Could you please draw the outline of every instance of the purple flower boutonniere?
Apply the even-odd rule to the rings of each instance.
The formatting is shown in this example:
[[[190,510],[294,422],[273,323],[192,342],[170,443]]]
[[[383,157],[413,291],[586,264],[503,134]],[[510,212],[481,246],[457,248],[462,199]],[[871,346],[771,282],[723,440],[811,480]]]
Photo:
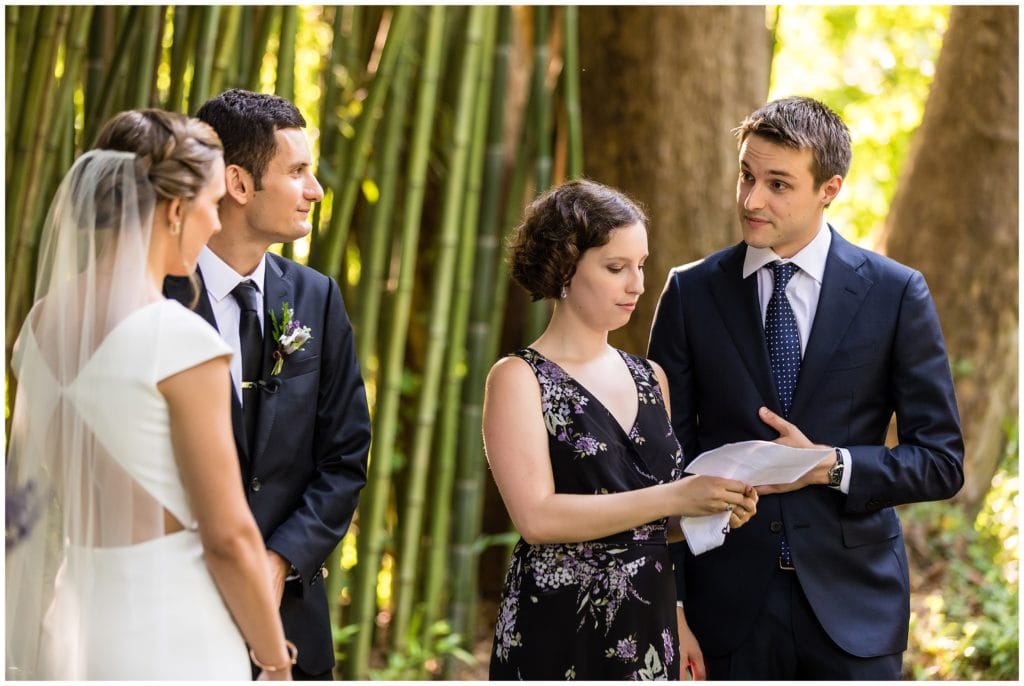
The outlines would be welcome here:
[[[286,301],[282,306],[281,320],[279,322],[273,311],[269,311],[272,323],[272,332],[276,346],[273,356],[275,362],[271,375],[277,375],[281,372],[286,357],[297,351],[302,350],[305,343],[312,338],[310,327],[302,325],[300,321],[292,319],[294,311]]]

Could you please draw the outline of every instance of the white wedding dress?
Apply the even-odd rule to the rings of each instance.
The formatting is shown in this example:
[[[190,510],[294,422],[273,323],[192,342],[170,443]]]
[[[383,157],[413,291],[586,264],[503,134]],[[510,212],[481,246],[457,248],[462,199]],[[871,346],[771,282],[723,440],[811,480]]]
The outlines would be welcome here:
[[[8,677],[68,680],[251,680],[247,648],[204,562],[201,541],[172,450],[168,406],[156,385],[162,380],[218,356],[230,354],[230,349],[204,320],[175,301],[161,300],[132,311],[108,333],[72,380],[60,383],[50,368],[44,347],[26,323],[15,354],[20,383],[30,379],[34,385],[32,431],[28,449],[46,450],[46,417],[69,412],[80,414],[80,425],[90,432],[102,458],[88,497],[75,493],[55,494],[54,503],[96,503],[73,515],[84,518],[87,546],[68,539],[58,546],[57,574],[40,605],[39,625],[36,645],[27,647],[25,665],[12,665],[10,634],[22,629],[11,625],[10,605],[20,601],[8,578]],[[102,505],[120,501],[129,490],[133,522],[124,522],[118,533],[117,511],[102,512]],[[163,522],[168,514],[186,527],[165,536]],[[159,525],[152,515],[143,523],[137,513],[159,513]],[[89,535],[91,521],[103,537]],[[125,484],[115,489],[104,484]]]

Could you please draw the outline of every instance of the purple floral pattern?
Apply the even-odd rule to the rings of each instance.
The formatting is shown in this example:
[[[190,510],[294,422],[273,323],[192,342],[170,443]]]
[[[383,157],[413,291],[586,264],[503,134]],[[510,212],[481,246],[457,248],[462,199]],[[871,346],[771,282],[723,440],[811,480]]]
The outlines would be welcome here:
[[[644,680],[678,678],[679,670],[672,563],[665,544],[666,520],[658,520],[597,541],[531,545],[520,539],[510,561],[496,624],[490,671],[491,679],[621,679]],[[636,384],[638,415],[632,427],[626,432],[593,395],[556,364],[530,348],[516,354],[533,367],[541,389],[541,404],[557,493],[597,494],[623,492],[682,478],[682,453],[670,427],[658,378],[645,359],[619,352]]]

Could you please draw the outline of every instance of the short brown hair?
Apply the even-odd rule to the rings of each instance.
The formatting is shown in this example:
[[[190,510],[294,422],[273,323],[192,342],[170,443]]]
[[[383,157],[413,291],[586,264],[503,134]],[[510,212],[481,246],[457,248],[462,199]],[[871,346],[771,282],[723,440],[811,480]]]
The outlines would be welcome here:
[[[616,189],[588,180],[574,180],[562,184],[550,190],[527,207],[523,221],[514,231],[509,244],[509,262],[513,279],[529,292],[533,301],[546,298],[559,299],[562,287],[570,281],[584,252],[591,248],[607,244],[612,230],[638,223],[648,229],[648,218],[640,205]]]
[[[819,101],[807,97],[793,96],[770,102],[749,115],[733,132],[737,136],[739,146],[751,135],[757,135],[775,143],[797,150],[809,149],[812,153],[811,173],[817,186],[837,175],[845,178],[850,166],[852,156],[850,132],[839,115]]]

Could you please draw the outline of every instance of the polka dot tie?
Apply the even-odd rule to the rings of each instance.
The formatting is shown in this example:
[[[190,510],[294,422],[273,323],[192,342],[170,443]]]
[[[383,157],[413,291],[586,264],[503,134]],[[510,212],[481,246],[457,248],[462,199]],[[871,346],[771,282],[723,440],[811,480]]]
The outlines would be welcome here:
[[[795,264],[777,262],[771,265],[774,275],[774,286],[772,295],[768,303],[765,324],[765,332],[772,372],[781,406],[783,416],[788,417],[791,409],[794,390],[799,376],[801,360],[801,353],[799,333],[795,316],[785,292],[786,285],[798,269]]]
[[[785,293],[786,286],[798,268],[795,264],[777,262],[772,264],[774,279],[773,292],[768,304],[765,322],[765,333],[772,371],[783,414],[787,418],[791,410],[793,394],[799,375],[801,360],[800,340],[795,315]],[[782,568],[793,569],[792,554],[784,531],[780,539],[779,563]]]

